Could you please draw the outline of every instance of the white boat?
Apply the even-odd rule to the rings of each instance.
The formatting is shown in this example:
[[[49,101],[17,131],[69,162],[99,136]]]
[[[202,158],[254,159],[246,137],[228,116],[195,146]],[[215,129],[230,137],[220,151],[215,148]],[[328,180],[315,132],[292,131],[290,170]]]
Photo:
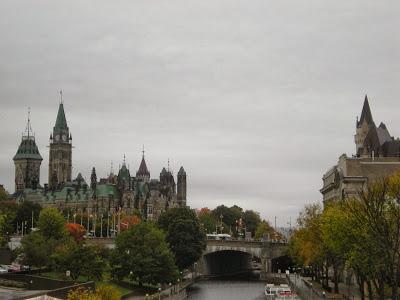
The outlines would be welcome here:
[[[292,291],[290,287],[286,284],[275,285],[273,284],[266,284],[265,289],[265,295],[267,300],[284,300],[282,299],[289,300],[300,300],[296,293]]]

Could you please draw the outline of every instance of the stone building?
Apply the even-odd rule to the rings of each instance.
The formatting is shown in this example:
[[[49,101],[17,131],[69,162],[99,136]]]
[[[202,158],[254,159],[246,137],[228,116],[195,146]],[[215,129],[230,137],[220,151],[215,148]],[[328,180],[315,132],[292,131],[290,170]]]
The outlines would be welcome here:
[[[35,141],[35,137],[32,132],[30,121],[30,117],[28,114],[28,120],[26,129],[19,146],[17,152],[13,158],[14,163],[15,167],[15,191],[18,192],[22,191],[25,189],[35,189],[39,187],[40,181],[40,169],[41,163],[43,159],[39,152],[38,148]]]
[[[356,132],[355,136],[356,154],[350,157],[345,154],[341,155],[337,164],[328,170],[323,176],[323,186],[320,192],[322,193],[324,205],[331,201],[337,201],[343,199],[348,196],[353,196],[357,197],[358,193],[365,187],[368,182],[390,175],[399,170],[400,170],[400,141],[391,136],[385,124],[381,123],[377,128],[374,123],[367,96],[366,95],[360,118],[356,123]]]
[[[112,168],[109,175],[105,178],[97,179],[96,170],[93,166],[89,185],[80,173],[72,181],[72,139],[66,119],[63,103],[60,103],[57,116],[56,123],[50,136],[49,157],[49,183],[41,186],[39,181],[40,175],[40,164],[42,160],[30,130],[23,137],[14,160],[16,168],[15,178],[16,178],[15,198],[20,202],[27,200],[38,203],[43,207],[52,206],[71,213],[87,213],[93,215],[108,215],[120,212],[128,214],[138,209],[145,219],[157,219],[162,212],[172,207],[186,206],[186,198],[187,190],[185,170],[181,167],[177,176],[177,187],[171,170],[163,168],[158,179],[151,179],[143,151],[141,162],[135,176],[131,176],[131,173],[125,162],[125,156],[116,176]],[[28,119],[28,128],[30,129],[30,123]]]
[[[51,187],[68,182],[71,182],[72,168],[72,135],[70,134],[65,115],[63,103],[61,102],[59,106],[58,112],[55,125],[53,128],[53,132],[50,135],[49,158],[49,162],[48,181],[50,189]]]

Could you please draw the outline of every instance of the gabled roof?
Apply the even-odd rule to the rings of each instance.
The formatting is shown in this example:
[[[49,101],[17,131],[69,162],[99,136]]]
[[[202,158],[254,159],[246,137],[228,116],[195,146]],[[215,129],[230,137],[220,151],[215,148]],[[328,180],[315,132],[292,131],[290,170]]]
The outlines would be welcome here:
[[[136,174],[138,176],[150,176],[150,174],[147,168],[147,166],[143,155],[142,158],[140,166]]]
[[[358,122],[357,126],[360,126],[364,121],[364,120],[366,121],[368,125],[370,125],[374,124],[373,117],[372,119],[372,114],[370,108],[367,95],[366,94],[365,98],[361,115],[360,119]]]
[[[64,130],[68,130],[67,122],[66,119],[64,110],[63,103],[60,103],[57,116],[56,123],[54,129]]]

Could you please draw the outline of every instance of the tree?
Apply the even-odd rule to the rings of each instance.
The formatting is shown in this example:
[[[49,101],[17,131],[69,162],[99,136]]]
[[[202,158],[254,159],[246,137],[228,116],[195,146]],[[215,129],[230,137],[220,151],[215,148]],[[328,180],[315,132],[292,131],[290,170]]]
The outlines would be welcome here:
[[[7,241],[7,234],[6,219],[6,215],[4,214],[0,214],[0,247],[4,247],[6,245]]]
[[[350,230],[346,227],[349,225],[347,213],[343,208],[341,204],[333,204],[326,207],[321,217],[321,240],[324,248],[327,261],[327,264],[333,267],[334,274],[333,278],[334,284],[334,289],[335,293],[339,293],[339,269],[344,266],[345,256],[349,245],[342,241],[347,241],[346,237],[348,236],[347,230]]]
[[[198,216],[201,227],[205,232],[206,233],[212,233],[215,231],[218,224],[218,221],[212,213],[208,208],[202,208],[199,213]]]
[[[242,218],[243,220],[247,231],[252,233],[252,237],[253,235],[254,237],[257,226],[260,224],[261,220],[259,215],[260,214],[252,210],[247,210],[243,213]]]
[[[360,201],[348,201],[347,207],[356,227],[364,229],[365,243],[373,247],[366,254],[374,257],[373,268],[368,270],[373,271],[373,278],[372,282],[378,292],[379,299],[385,299],[385,284],[389,285],[392,293],[391,298],[398,299],[398,288],[400,276],[400,176],[400,172],[390,177],[378,179],[368,184],[365,190],[360,191],[359,196]]]
[[[230,208],[227,207],[223,205],[219,205],[221,206],[216,207],[212,212],[217,220],[224,222],[228,227],[235,228],[236,224],[236,220],[239,220],[241,217],[243,212],[242,208],[239,207],[235,205]]]
[[[23,255],[23,260],[25,264],[39,267],[48,266],[48,267],[52,266],[52,256],[55,250],[59,245],[68,244],[72,241],[64,226],[65,222],[60,213],[54,208],[46,208],[41,211],[38,223],[39,231],[25,235],[21,241],[22,248],[20,250]]]
[[[268,221],[264,220],[258,224],[258,225],[255,231],[255,239],[260,239],[264,237],[265,236],[270,236],[268,237],[272,239],[276,236],[274,236],[275,231],[270,225]]]
[[[143,222],[125,231],[121,232],[117,237],[115,241],[116,246],[111,256],[110,262],[111,268],[111,273],[114,278],[121,280],[126,277],[136,281],[141,285],[144,283],[156,284],[161,283],[174,282],[178,274],[174,261],[174,257],[166,242],[164,233],[151,223],[145,223]]]
[[[166,239],[170,246],[173,253],[174,253],[176,262],[179,269],[181,270],[190,266],[200,258],[206,246],[204,233],[200,229],[200,223],[195,213],[191,209],[184,207],[172,208],[162,214],[161,215],[158,220],[158,225],[166,234]]]
[[[46,241],[42,234],[38,232],[32,232],[22,238],[21,243],[21,250],[20,250],[23,255],[23,259],[22,260],[24,265],[27,265],[37,267],[49,266],[51,263],[50,255],[51,256],[53,247],[49,245],[49,241]]]
[[[100,252],[100,248],[95,246],[90,246],[79,243],[78,244],[73,241],[58,246],[52,256],[53,260],[53,265],[55,270],[64,273],[70,270],[71,278],[75,280],[82,276],[86,276],[88,280],[94,279],[101,280],[104,269],[105,263],[101,257]]]
[[[0,185],[0,201],[3,201],[8,199],[9,195],[2,185]]]
[[[86,230],[82,225],[75,223],[66,223],[65,226],[68,232],[73,238],[76,242],[78,242],[83,241]]]
[[[130,215],[132,216],[127,216],[122,219],[121,222],[121,231],[125,230],[131,227],[140,223],[141,221],[140,217],[136,215]]]
[[[18,224],[21,224],[21,222],[27,222],[27,224],[31,225],[32,217],[32,213],[33,215],[33,219],[34,223],[36,223],[39,217],[40,211],[41,211],[41,207],[39,204],[31,202],[32,201],[24,201],[23,203],[18,206],[15,219],[15,222],[18,222]]]
[[[293,234],[289,244],[289,254],[297,264],[304,266],[310,266],[312,269],[314,279],[319,280],[323,277],[328,278],[322,274],[327,273],[328,269],[327,265],[326,265],[324,249],[322,242],[321,225],[321,221],[322,209],[319,203],[315,204],[307,205],[301,212],[297,221],[299,227]]]
[[[57,209],[52,207],[48,207],[43,209],[40,214],[38,224],[39,229],[41,233],[45,239],[53,239],[57,240],[62,238],[66,236],[67,232],[65,228],[65,221],[63,217]]]

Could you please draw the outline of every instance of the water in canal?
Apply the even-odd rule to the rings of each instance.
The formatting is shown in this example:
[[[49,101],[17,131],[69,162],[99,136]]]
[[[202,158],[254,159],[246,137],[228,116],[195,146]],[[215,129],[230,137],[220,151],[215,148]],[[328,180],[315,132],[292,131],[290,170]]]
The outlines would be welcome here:
[[[209,280],[198,282],[192,286],[187,290],[188,299],[193,300],[258,300],[265,299],[264,292],[264,287],[265,283],[258,281],[225,280]]]

